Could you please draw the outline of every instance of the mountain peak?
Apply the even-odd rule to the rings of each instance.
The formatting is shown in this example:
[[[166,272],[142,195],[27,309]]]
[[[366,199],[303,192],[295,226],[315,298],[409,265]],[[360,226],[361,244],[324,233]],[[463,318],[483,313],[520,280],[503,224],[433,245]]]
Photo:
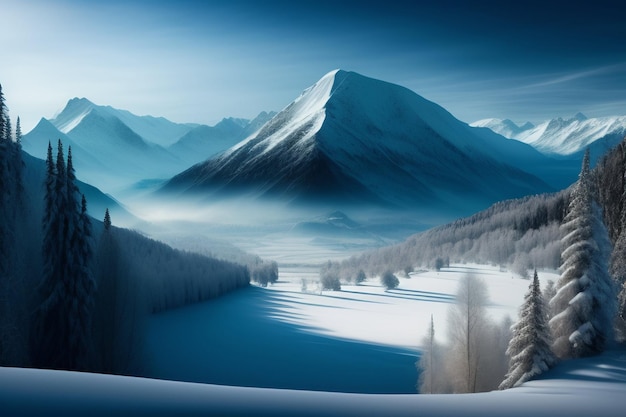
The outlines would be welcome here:
[[[549,188],[536,178],[500,161],[502,157],[516,155],[516,160],[540,159],[541,155],[528,146],[476,133],[440,106],[401,86],[343,70],[332,70],[307,89],[255,133],[225,152],[191,168],[170,180],[163,190],[187,193],[214,193],[226,196],[236,191],[255,197],[270,197],[298,203],[330,204],[339,208],[368,205],[386,208],[410,208],[421,205],[432,207],[454,207],[460,201],[473,200],[477,206],[497,199],[513,197]],[[486,164],[499,175],[484,176]]]
[[[53,118],[51,122],[58,130],[64,133],[67,133],[77,126],[84,117],[96,107],[96,105],[87,99],[75,97],[69,100],[64,109]]]
[[[584,121],[588,119],[587,116],[580,112],[577,112],[572,119],[569,120],[576,121]]]

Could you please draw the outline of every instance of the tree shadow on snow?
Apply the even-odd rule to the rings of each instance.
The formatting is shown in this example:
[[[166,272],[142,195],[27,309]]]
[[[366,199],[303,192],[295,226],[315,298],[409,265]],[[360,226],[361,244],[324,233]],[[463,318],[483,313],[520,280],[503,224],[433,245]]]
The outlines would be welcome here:
[[[417,359],[417,352],[409,350],[335,338],[315,333],[321,329],[294,323],[289,319],[296,319],[297,310],[286,309],[284,294],[255,287],[249,287],[208,302],[178,309],[155,315],[149,320],[144,355],[147,376],[156,378],[226,385],[345,392],[376,393],[414,393],[418,375],[414,364]],[[355,323],[355,326],[365,326],[367,323]]]

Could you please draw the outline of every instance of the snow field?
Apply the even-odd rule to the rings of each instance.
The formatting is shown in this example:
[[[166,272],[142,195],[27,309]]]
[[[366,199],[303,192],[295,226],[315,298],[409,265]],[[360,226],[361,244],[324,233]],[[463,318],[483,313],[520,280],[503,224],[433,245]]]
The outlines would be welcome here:
[[[470,271],[482,277],[488,286],[492,305],[487,309],[494,321],[508,315],[514,320],[530,281],[513,276],[494,267],[471,265],[457,265],[439,272],[431,271],[412,274],[410,279],[401,278],[398,289],[387,291],[375,280],[371,279],[360,285],[343,285],[341,292],[319,291],[317,268],[298,266],[280,268],[279,282],[267,288],[251,287],[209,302],[161,313],[151,318],[147,335],[145,368],[148,375],[157,378],[228,385],[365,393],[414,393],[418,375],[414,365],[419,355],[419,343],[427,331],[431,313],[435,317],[436,340],[444,342],[446,335],[448,306],[453,302],[458,280]],[[307,281],[306,293],[302,291],[302,279]]]

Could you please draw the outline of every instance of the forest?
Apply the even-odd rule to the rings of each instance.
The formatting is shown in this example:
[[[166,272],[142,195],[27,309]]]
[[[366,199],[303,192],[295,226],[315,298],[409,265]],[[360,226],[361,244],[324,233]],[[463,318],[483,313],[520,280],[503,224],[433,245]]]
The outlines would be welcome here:
[[[108,211],[102,214],[104,220],[96,220],[87,215],[88,201],[79,192],[70,148],[66,155],[60,139],[56,144],[56,159],[50,143],[45,170],[22,155],[20,122],[18,117],[14,133],[0,86],[0,254],[0,366],[28,366],[125,374],[140,374],[133,356],[139,354],[144,321],[149,314],[212,298],[250,284],[250,274],[248,266],[175,249],[130,230],[116,228]]]

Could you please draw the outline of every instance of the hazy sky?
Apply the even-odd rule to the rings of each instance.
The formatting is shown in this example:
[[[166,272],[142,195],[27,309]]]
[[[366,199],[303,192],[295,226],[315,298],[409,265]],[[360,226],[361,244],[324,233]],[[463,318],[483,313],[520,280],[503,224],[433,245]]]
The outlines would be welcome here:
[[[465,122],[490,117],[510,118],[516,121],[539,121],[558,116],[567,117],[579,111],[591,116],[626,114],[626,8],[617,1],[568,2],[552,1],[382,1],[272,0],[188,1],[109,0],[100,2],[72,0],[0,0],[2,55],[0,59],[0,80],[13,120],[20,114],[25,133],[42,117],[51,118],[71,97],[86,97],[96,103],[180,121],[214,124],[225,116],[252,118],[262,110],[280,110],[328,71],[340,68],[405,86],[437,103]]]

